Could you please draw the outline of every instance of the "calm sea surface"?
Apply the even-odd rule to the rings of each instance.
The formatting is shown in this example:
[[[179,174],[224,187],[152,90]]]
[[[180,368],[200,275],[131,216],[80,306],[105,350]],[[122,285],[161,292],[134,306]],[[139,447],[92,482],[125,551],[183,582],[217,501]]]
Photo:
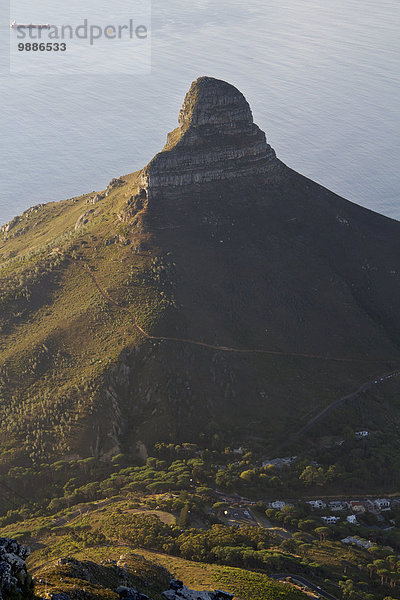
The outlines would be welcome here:
[[[293,168],[351,200],[400,220],[399,182],[400,178],[399,150],[400,2],[395,0],[214,0],[152,0],[152,55],[151,72],[130,72],[129,62],[136,60],[111,43],[107,46],[107,62],[116,69],[91,69],[90,55],[86,54],[87,70],[77,69],[76,62],[66,59],[46,65],[45,57],[24,72],[0,75],[0,224],[34,204],[61,199],[104,187],[112,177],[133,171],[145,165],[164,144],[166,133],[176,126],[178,110],[191,81],[202,74],[224,79],[236,85],[245,95],[252,107],[255,119],[282,160]],[[13,0],[10,17],[20,22],[52,22],[56,3],[49,0]],[[78,21],[96,12],[106,19],[113,3],[98,0],[70,1],[64,8],[64,19]]]

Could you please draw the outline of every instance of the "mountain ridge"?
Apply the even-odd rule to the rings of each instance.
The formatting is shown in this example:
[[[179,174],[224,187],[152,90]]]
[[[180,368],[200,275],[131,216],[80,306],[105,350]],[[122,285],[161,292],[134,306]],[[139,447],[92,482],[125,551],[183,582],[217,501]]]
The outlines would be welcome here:
[[[2,228],[0,243],[1,294],[3,343],[0,388],[3,416],[8,432],[0,441],[8,463],[60,455],[109,457],[123,450],[128,453],[161,439],[211,439],[216,433],[225,444],[253,438],[273,449],[305,420],[310,411],[316,412],[378,374],[394,369],[400,358],[400,324],[395,300],[399,295],[400,224],[353,204],[289,169],[278,158],[253,120],[248,102],[234,86],[211,78],[201,78],[192,84],[180,113],[178,129],[168,135],[166,146],[142,171],[113,180],[107,190],[31,209]],[[79,264],[90,265],[98,282],[124,310],[122,314],[107,304]],[[276,356],[221,356],[221,347],[265,349]],[[383,415],[395,413],[396,382],[387,384]],[[341,365],[306,363],[299,355],[340,357]],[[210,348],[170,347],[166,338],[196,341]],[[370,418],[381,428],[383,421],[367,410]],[[148,339],[132,326],[132,315]],[[375,404],[374,394],[366,399],[367,407]],[[358,356],[359,364],[345,364]]]

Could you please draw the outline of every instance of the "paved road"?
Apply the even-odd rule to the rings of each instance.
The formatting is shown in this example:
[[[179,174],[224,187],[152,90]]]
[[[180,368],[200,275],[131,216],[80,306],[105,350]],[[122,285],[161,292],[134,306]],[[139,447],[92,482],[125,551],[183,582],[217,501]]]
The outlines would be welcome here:
[[[291,577],[294,581],[299,583],[307,587],[321,596],[327,600],[337,600],[336,597],[326,592],[316,585],[301,576],[289,573],[284,574],[278,574],[270,575],[271,578],[278,580],[284,580],[288,577]]]
[[[260,514],[249,509],[249,511],[255,521],[262,527],[269,530],[276,535],[277,535],[284,539],[288,539],[292,538],[292,533],[287,529],[281,526],[274,525],[264,516]]]
[[[391,379],[400,375],[400,371],[396,370],[374,378],[362,384],[356,391],[342,397],[332,403],[318,414],[314,417],[294,435],[299,436],[306,431],[312,426],[324,418],[336,408],[347,402],[356,398],[376,385],[381,384]]]

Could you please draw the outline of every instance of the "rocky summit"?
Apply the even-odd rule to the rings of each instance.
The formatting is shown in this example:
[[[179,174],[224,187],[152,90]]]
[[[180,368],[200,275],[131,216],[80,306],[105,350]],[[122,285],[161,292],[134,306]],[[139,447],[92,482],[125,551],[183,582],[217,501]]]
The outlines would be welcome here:
[[[149,190],[149,195],[156,195],[158,191],[165,192],[171,187],[175,188],[180,186],[247,177],[263,173],[272,176],[277,173],[278,163],[274,150],[267,144],[265,135],[253,121],[251,109],[243,94],[233,86],[223,81],[208,77],[201,77],[192,83],[179,114],[179,127],[168,134],[166,146],[149,164],[142,174],[142,185]]]

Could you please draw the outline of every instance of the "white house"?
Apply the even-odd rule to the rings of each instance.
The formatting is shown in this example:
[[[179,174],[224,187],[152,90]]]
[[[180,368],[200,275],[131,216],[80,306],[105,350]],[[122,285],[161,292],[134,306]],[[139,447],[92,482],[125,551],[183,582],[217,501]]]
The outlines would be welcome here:
[[[386,510],[390,509],[391,505],[391,504],[390,500],[383,498],[381,499],[376,499],[374,502],[374,504],[379,511]]]
[[[273,466],[278,468],[289,467],[297,458],[297,456],[289,456],[291,457],[276,458],[271,460],[267,459],[263,460],[262,465],[264,467],[269,467]]]
[[[350,501],[348,504],[349,508],[353,511],[357,513],[365,513],[366,511],[366,509],[362,501]]]
[[[335,525],[340,519],[340,517],[332,516],[325,516],[320,518],[326,525]]]
[[[350,536],[347,537],[341,540],[342,543],[348,544],[352,544],[356,545],[365,549],[370,549],[373,545],[373,543],[369,541],[362,538]]]
[[[241,447],[237,448],[232,450],[233,454],[242,455],[244,454],[244,449]]]
[[[280,500],[276,500],[271,503],[271,507],[274,509],[278,509],[279,510],[286,506],[286,502]]]
[[[346,509],[347,507],[346,503],[343,501],[330,501],[329,504],[329,508],[334,511],[341,511]]]
[[[355,431],[355,437],[358,439],[360,439],[368,437],[369,433],[369,431],[365,430]]]
[[[326,504],[323,500],[313,500],[305,502],[308,504],[314,509],[322,509],[326,508],[327,505]]]
[[[347,517],[347,522],[350,524],[358,524],[357,520],[356,515],[350,515],[348,516]]]

